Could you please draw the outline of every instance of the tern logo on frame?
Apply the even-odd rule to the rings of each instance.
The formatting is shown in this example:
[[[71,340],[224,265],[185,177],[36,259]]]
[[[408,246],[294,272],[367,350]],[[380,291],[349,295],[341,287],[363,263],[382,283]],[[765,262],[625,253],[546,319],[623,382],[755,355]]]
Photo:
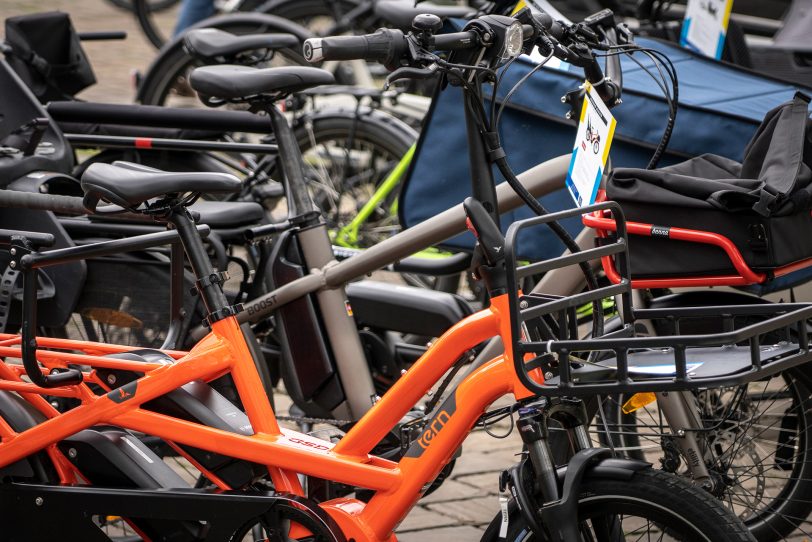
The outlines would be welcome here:
[[[119,388],[117,388],[108,393],[107,395],[113,402],[118,403],[122,403],[130,399],[135,396],[137,387],[137,381],[134,381]]]
[[[456,410],[456,393],[453,393],[444,401],[430,421],[426,424],[425,428],[418,438],[412,443],[405,457],[420,457],[424,451],[428,448],[434,439],[447,424]]]

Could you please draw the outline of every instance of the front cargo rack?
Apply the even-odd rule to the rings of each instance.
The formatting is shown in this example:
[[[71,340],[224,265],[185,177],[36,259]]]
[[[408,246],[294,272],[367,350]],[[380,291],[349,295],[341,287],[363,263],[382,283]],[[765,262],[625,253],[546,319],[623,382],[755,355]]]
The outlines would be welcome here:
[[[742,385],[765,378],[811,360],[807,323],[812,316],[812,304],[804,303],[688,307],[653,309],[635,309],[632,304],[632,288],[626,223],[620,204],[610,201],[515,222],[508,229],[505,246],[511,326],[511,343],[515,369],[522,384],[537,395],[577,396],[645,391],[674,391]],[[519,237],[534,227],[543,227],[550,222],[608,210],[615,219],[617,235],[607,239],[599,239],[596,247],[535,263],[521,264],[516,253]],[[565,297],[522,292],[520,286],[527,277],[583,263],[595,264],[607,257],[613,258],[619,276],[614,283]],[[579,338],[589,333],[580,328],[577,308],[613,297],[618,307],[616,322],[607,321],[608,331],[602,337]],[[705,319],[716,316],[723,325],[721,333],[683,334],[681,329],[686,321]],[[660,336],[640,336],[639,328],[660,330]],[[576,266],[571,272],[581,272]],[[658,325],[639,325],[654,322]]]

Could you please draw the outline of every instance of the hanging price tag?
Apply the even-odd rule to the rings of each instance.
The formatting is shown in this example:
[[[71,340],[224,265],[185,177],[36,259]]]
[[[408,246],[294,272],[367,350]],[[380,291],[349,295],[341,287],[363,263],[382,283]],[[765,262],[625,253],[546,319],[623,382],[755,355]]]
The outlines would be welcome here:
[[[681,45],[699,52],[707,56],[717,59],[721,58],[732,8],[733,0],[688,0],[680,40]]]
[[[577,133],[566,182],[567,187],[576,203],[580,207],[594,203],[608,156],[615,128],[616,121],[606,106],[587,81],[585,87],[586,92]]]

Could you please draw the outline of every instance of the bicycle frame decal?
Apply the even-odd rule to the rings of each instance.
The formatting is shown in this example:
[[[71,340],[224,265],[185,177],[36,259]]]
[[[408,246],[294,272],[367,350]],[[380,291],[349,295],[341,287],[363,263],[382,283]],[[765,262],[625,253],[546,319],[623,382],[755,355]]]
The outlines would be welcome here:
[[[427,449],[431,442],[445,426],[456,411],[457,407],[456,402],[456,392],[450,395],[442,404],[436,413],[426,425],[425,429],[417,439],[412,443],[404,457],[410,457],[415,458],[421,456],[423,452]]]
[[[107,397],[112,401],[119,404],[131,399],[135,396],[138,384],[138,381],[134,381],[119,388],[114,389],[107,394]]]

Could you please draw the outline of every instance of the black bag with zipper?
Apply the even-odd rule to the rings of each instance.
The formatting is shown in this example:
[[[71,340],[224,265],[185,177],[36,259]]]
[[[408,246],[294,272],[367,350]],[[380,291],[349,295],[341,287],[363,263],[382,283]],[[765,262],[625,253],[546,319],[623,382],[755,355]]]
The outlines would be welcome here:
[[[670,229],[676,227],[713,232],[727,237],[738,248],[749,267],[760,272],[767,272],[812,256],[812,132],[808,109],[810,98],[799,92],[793,99],[770,111],[747,146],[742,163],[712,154],[705,154],[675,165],[653,170],[626,168],[616,168],[606,184],[607,198],[620,203],[629,221],[651,224],[651,236],[634,235],[630,240],[631,268],[635,278],[694,276],[736,273],[724,250],[712,245],[670,239]]]

